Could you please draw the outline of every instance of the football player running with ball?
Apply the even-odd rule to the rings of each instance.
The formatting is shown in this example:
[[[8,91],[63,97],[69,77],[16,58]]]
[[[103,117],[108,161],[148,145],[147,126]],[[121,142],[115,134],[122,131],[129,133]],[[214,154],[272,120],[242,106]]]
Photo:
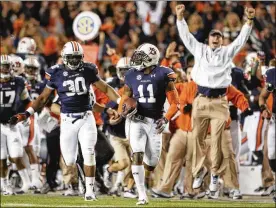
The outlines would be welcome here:
[[[24,113],[15,115],[11,119],[12,124],[25,120],[45,105],[50,95],[54,89],[56,89],[61,102],[60,144],[61,152],[67,166],[71,167],[76,163],[78,148],[78,140],[80,143],[84,161],[84,169],[86,185],[85,201],[91,201],[96,200],[94,189],[96,164],[95,159],[95,152],[94,150],[97,138],[97,130],[95,120],[91,110],[92,109],[89,92],[90,85],[93,84],[102,91],[113,101],[117,102],[120,98],[116,91],[99,78],[97,66],[91,63],[83,62],[84,53],[80,44],[74,41],[65,43],[61,55],[64,64],[54,65],[46,71],[47,84],[44,90],[34,102],[32,106],[27,109]],[[107,113],[111,116],[117,116],[116,110],[106,109]]]
[[[170,68],[159,66],[158,65],[160,54],[159,50],[154,45],[145,43],[139,46],[135,51],[131,59],[131,69],[125,73],[125,80],[124,93],[120,103],[119,112],[122,112],[122,116],[127,116],[126,125],[126,135],[130,140],[130,145],[133,152],[132,171],[133,175],[138,191],[139,197],[137,205],[143,205],[148,204],[148,198],[147,196],[144,182],[145,178],[144,168],[150,171],[153,171],[157,164],[160,156],[162,144],[162,132],[168,122],[178,110],[179,99],[178,94],[175,88],[174,83],[176,76],[174,72]],[[170,104],[170,107],[167,113],[163,117],[163,106],[167,97]],[[134,99],[137,103],[137,107],[135,104]],[[136,107],[135,111],[132,107]]]

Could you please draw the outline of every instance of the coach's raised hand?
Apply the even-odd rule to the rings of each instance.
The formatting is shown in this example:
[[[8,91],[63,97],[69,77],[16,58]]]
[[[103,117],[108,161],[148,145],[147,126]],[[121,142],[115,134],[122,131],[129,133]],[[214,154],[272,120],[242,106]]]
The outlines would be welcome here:
[[[185,5],[183,4],[178,5],[176,7],[176,12],[177,18],[180,22],[184,17]]]
[[[255,16],[255,9],[254,8],[250,8],[246,7],[245,10],[246,17],[250,20],[252,20]]]

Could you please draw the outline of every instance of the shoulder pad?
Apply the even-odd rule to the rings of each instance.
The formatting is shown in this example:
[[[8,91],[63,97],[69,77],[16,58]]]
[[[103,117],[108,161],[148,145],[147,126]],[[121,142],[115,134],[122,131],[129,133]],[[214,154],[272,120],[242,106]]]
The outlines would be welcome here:
[[[84,61],[83,66],[85,69],[89,69],[95,71],[95,72],[97,75],[99,71],[97,65],[90,62],[85,62]]]
[[[26,85],[26,80],[23,78],[19,76],[15,76],[14,79],[17,85],[20,85],[25,87]]]
[[[60,68],[61,70],[63,66],[58,64],[54,65],[47,69],[45,73],[46,73],[45,76],[47,79],[54,75]]]

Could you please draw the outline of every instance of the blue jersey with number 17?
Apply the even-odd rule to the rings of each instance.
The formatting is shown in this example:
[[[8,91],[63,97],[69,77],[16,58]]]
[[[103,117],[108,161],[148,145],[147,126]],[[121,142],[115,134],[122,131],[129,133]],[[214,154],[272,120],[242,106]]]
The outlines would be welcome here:
[[[125,76],[125,84],[131,89],[133,93],[133,97],[137,100],[138,105],[137,110],[138,110],[138,114],[147,117],[155,119],[160,119],[163,115],[163,109],[166,98],[166,89],[169,82],[175,80],[175,74],[173,70],[167,67],[157,66],[152,70],[150,74],[146,74],[142,71],[138,71],[134,69],[130,69]]]
[[[61,113],[75,113],[84,112],[91,109],[92,107],[89,93],[90,85],[96,82],[100,79],[98,76],[98,71],[96,65],[89,63],[84,63],[83,66],[75,70],[69,70],[65,68],[65,65],[55,65],[50,68],[46,71],[46,79],[48,79],[46,87],[52,89],[56,89],[61,103]]]

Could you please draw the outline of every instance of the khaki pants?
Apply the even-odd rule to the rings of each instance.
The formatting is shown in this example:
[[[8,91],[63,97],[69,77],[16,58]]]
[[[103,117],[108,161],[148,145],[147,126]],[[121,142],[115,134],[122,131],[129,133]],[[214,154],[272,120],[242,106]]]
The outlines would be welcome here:
[[[231,134],[229,129],[226,129],[224,132],[222,142],[221,141],[223,155],[222,166],[226,168],[224,172],[223,178],[224,180],[225,186],[232,189],[239,189],[238,173],[237,164],[235,157],[235,154],[233,149],[232,140]]]
[[[128,161],[130,165],[123,170],[125,176],[124,179],[124,183],[127,184],[128,180],[131,176],[132,175],[131,170],[131,160],[130,162],[131,154],[131,150],[129,142],[129,139],[119,138],[120,137],[111,136],[110,138],[110,142],[115,152],[115,161],[125,160],[124,159]]]
[[[160,159],[158,163],[158,164],[154,170],[154,177],[153,186],[156,187],[160,187],[160,186],[162,182],[162,178],[164,171],[165,164],[168,151],[171,137],[171,134],[167,133],[163,133],[162,136],[162,147]]]
[[[169,193],[171,192],[176,181],[179,175],[184,162],[187,149],[187,143],[188,137],[191,137],[191,133],[189,132],[182,131],[181,129],[178,129],[172,137],[171,139],[169,148],[165,164],[164,171],[162,178],[162,181],[158,189],[162,191],[163,192]]]
[[[73,165],[73,168],[68,168],[68,166],[66,165],[64,160],[62,156],[60,158],[60,166],[62,171],[63,179],[64,183],[68,185],[71,184],[78,184],[78,173],[76,164]]]
[[[204,141],[207,135],[209,124],[211,127],[211,151],[210,155],[211,161],[211,172],[216,175],[220,175],[220,174],[226,167],[222,166],[222,153],[221,142],[226,123],[230,115],[229,110],[228,102],[226,96],[217,98],[207,98],[200,95],[194,100],[193,107],[192,115],[193,129],[193,135],[194,147],[192,167],[193,176],[196,177],[198,173],[201,169],[205,160],[207,152],[206,145]]]

